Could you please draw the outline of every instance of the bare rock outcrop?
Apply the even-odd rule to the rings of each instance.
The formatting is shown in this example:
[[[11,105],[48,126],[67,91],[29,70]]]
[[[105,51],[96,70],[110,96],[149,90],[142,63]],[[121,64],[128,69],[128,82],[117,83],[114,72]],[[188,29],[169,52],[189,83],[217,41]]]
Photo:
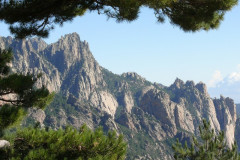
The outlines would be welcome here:
[[[92,104],[101,110],[105,111],[106,112],[112,116],[113,118],[114,116],[118,106],[118,103],[114,97],[109,93],[105,91],[101,91],[99,92],[94,92],[92,95],[90,100]]]
[[[227,144],[230,146],[234,143],[235,137],[234,137],[236,122],[236,106],[233,101],[233,100],[229,98],[225,98],[222,96],[221,95],[220,99],[214,99],[214,105],[217,113],[217,117],[221,127],[221,131],[222,129],[225,133],[225,136]]]
[[[172,140],[179,138],[183,143],[186,139],[189,143],[192,134],[199,135],[198,127],[204,118],[210,121],[212,127],[217,134],[221,130],[225,131],[227,145],[231,145],[235,139],[234,132],[236,137],[240,137],[235,126],[239,127],[239,119],[236,123],[236,107],[232,99],[228,98],[212,99],[208,94],[206,85],[201,82],[196,84],[192,81],[185,82],[177,78],[170,88],[157,83],[151,83],[136,73],[132,72],[123,73],[122,75],[117,75],[100,66],[96,61],[93,56],[86,41],[81,41],[79,35],[73,33],[62,37],[58,42],[51,44],[47,44],[42,40],[37,38],[22,40],[16,40],[10,37],[0,37],[0,48],[5,48],[12,47],[14,52],[13,71],[24,74],[31,73],[36,75],[40,73],[43,74],[38,82],[37,86],[46,85],[50,91],[54,91],[61,96],[54,100],[56,105],[51,108],[47,108],[45,112],[37,110],[32,110],[29,115],[46,126],[56,129],[70,125],[79,128],[83,123],[92,129],[102,125],[105,130],[115,130],[119,133],[124,134],[129,143],[129,148],[128,159],[147,159],[151,160],[166,159],[173,159],[170,149]]]
[[[176,134],[177,130],[176,125],[174,121],[174,115],[175,103],[170,101],[170,99],[169,95],[162,91],[156,90],[154,89],[149,91],[142,97],[141,101],[140,106],[143,110],[144,111],[150,114],[155,116],[155,118],[162,122],[163,127],[164,129],[168,134],[168,136],[173,136]]]
[[[28,110],[29,114],[28,112],[28,117],[33,119],[35,122],[39,122],[42,127],[44,126],[44,123],[43,123],[46,117],[46,116],[45,112],[41,109],[33,108],[29,108]]]
[[[10,142],[5,140],[0,140],[0,149],[8,147],[10,147]]]
[[[8,48],[12,48],[14,53],[14,60],[12,64],[13,72],[28,74],[28,73],[36,75],[41,74],[43,75],[37,83],[38,88],[39,87],[43,85],[44,85],[51,91],[56,91],[56,92],[60,91],[61,81],[61,76],[57,69],[50,63],[46,60],[44,59],[42,54],[38,54],[41,53],[45,48],[46,50],[47,45],[44,41],[38,38],[29,39],[25,40],[19,40],[13,39],[9,37],[5,38],[4,37],[0,37],[0,47],[1,49]]]
[[[239,117],[236,122],[235,136],[235,140],[236,140],[238,146],[240,146],[240,117]],[[238,149],[240,152],[240,147]]]
[[[141,76],[134,72],[125,72],[127,73],[123,73],[121,76],[133,81],[140,80],[138,81],[144,82],[145,80],[145,78],[141,77]]]
[[[182,129],[191,133],[194,133],[195,132],[195,128],[193,123],[193,119],[191,113],[187,110],[183,104],[179,105],[176,105],[175,110],[175,117],[176,127],[178,127]]]
[[[121,104],[124,108],[124,111],[125,109],[127,113],[131,114],[132,109],[134,106],[135,105],[134,102],[133,93],[132,95],[131,91],[130,92],[129,90],[120,92],[121,94],[122,95],[118,97],[118,102],[120,106]]]
[[[128,113],[131,113],[131,111],[134,105],[134,101],[132,96],[131,93],[125,93],[124,96],[124,104],[126,109]]]

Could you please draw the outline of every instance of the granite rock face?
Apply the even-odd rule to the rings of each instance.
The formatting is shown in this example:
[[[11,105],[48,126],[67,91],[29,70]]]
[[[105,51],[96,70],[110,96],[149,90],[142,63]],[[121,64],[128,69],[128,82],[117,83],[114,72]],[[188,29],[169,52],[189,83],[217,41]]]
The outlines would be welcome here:
[[[10,142],[9,142],[5,140],[0,140],[0,149],[8,147],[10,147]]]
[[[42,109],[30,108],[28,110],[29,115],[28,113],[28,117],[32,117],[30,118],[36,122],[39,122],[40,126],[43,127],[44,127],[44,121],[46,117],[46,114],[45,113]]]
[[[238,146],[240,146],[240,118],[239,116],[236,122],[235,136],[236,141]],[[240,147],[238,149],[240,152]]]
[[[169,88],[157,83],[151,83],[136,73],[130,72],[117,75],[101,67],[96,61],[90,51],[87,41],[82,42],[76,32],[62,37],[58,42],[51,44],[46,44],[43,40],[36,38],[24,40],[16,40],[9,37],[0,37],[0,48],[5,48],[12,47],[14,52],[13,71],[25,74],[30,73],[37,74],[42,73],[43,75],[36,86],[46,85],[50,91],[54,91],[59,95],[50,106],[45,111],[31,110],[29,116],[44,125],[56,129],[69,125],[79,128],[81,125],[86,124],[92,129],[101,125],[105,130],[114,129],[119,133],[123,133],[128,141],[129,146],[128,159],[148,159],[152,160],[165,159],[173,159],[172,154],[171,145],[177,137],[182,143],[186,140],[190,143],[192,134],[199,135],[198,128],[204,118],[210,121],[212,128],[217,132],[224,130],[226,134],[226,141],[228,145],[231,145],[235,139],[234,135],[239,136],[237,132],[235,134],[237,117],[236,112],[236,107],[232,99],[228,98],[212,99],[208,94],[206,85],[201,82],[196,84],[192,81],[184,82],[178,78]]]
[[[236,106],[233,101],[233,100],[229,98],[224,98],[222,95],[221,97],[218,101],[218,99],[214,99],[214,103],[217,114],[217,117],[220,124],[221,130],[223,130],[225,133],[225,138],[227,139],[227,143],[230,147],[232,143],[233,144],[235,139],[234,136],[237,117],[236,112]]]

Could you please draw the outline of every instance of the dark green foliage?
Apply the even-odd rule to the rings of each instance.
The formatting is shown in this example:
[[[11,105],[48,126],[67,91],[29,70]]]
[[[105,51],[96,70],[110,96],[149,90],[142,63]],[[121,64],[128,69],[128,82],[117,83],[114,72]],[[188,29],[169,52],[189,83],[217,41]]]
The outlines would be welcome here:
[[[10,68],[7,64],[11,62],[13,56],[11,50],[0,50],[0,107],[0,130],[1,134],[4,129],[14,124],[24,116],[26,112],[26,109],[32,107],[43,108],[53,99],[53,94],[50,94],[48,90],[44,87],[37,89],[34,85],[39,77],[39,76],[35,77],[32,75],[10,74]]]
[[[117,136],[116,132],[109,132],[106,137],[100,127],[93,132],[85,126],[81,127],[79,131],[75,129],[67,127],[65,130],[61,129],[57,131],[49,129],[39,129],[39,123],[33,128],[18,129],[13,133],[10,136],[5,134],[4,138],[10,141],[11,147],[0,149],[0,160],[17,159],[22,159],[56,160],[67,159],[72,160],[76,159],[81,160],[118,160],[125,159],[126,148],[126,144],[123,139],[123,135]],[[31,75],[10,74],[10,69],[8,65],[12,58],[11,50],[2,50],[0,53],[0,71],[2,71],[0,75],[0,124],[1,138],[3,135],[3,131],[10,126],[19,122],[26,113],[26,109],[32,107],[43,108],[53,100],[53,94],[50,94],[48,90],[44,87],[37,89],[34,85],[40,76],[35,77]],[[63,109],[67,111],[67,114],[72,114],[75,112],[73,106],[67,104],[67,102],[59,95],[56,99],[54,105],[59,105],[63,106]]]
[[[12,99],[0,98],[1,101],[8,102],[12,103],[14,105],[26,107],[33,107],[37,106],[40,108],[44,108],[46,105],[46,101],[50,101],[45,98],[49,96],[49,91],[44,87],[37,89],[34,88],[34,85],[39,77],[33,77],[33,75],[26,75],[12,74],[5,77],[0,78],[0,95],[14,94],[18,95],[17,99]]]
[[[46,107],[45,111],[46,115],[48,115],[57,116],[60,111],[60,109],[63,109],[66,114],[69,115],[73,115],[78,116],[76,115],[76,111],[77,109],[75,107],[70,104],[68,104],[66,99],[61,93],[57,93],[54,97],[53,101],[50,103],[48,107]]]
[[[237,4],[238,0],[183,0],[179,1],[175,0],[95,0],[33,0],[1,0],[0,7],[0,20],[10,25],[10,30],[17,38],[23,38],[28,36],[35,35],[43,37],[47,37],[50,30],[54,28],[54,24],[62,25],[64,22],[69,21],[78,16],[82,16],[87,10],[92,11],[96,11],[100,14],[104,14],[109,18],[115,18],[118,22],[125,21],[132,21],[138,18],[141,7],[146,7],[153,9],[156,17],[159,22],[163,22],[166,17],[168,17],[173,25],[177,25],[185,31],[209,30],[210,29],[217,28],[223,19],[224,14]]]
[[[1,106],[0,113],[0,138],[2,135],[3,130],[9,126],[13,125],[19,121],[19,120],[23,118],[23,117],[26,113],[24,109],[20,107],[15,106],[11,106],[6,104],[6,105]]]
[[[51,130],[47,130],[35,128],[28,128],[21,130],[17,131],[17,133],[7,139],[13,143],[12,147],[2,153],[5,158],[8,159],[14,158],[17,159],[29,159],[60,160],[67,159],[72,160],[76,159],[81,160],[118,160],[125,159],[126,147],[127,146],[123,139],[122,135],[117,136],[115,132],[110,132],[105,136],[101,128],[96,129],[94,132],[89,129],[85,126],[82,126],[79,131],[75,129],[68,127],[65,130],[61,129],[57,131]]]
[[[77,113],[81,112],[79,110],[80,105],[79,107],[77,107],[67,103],[66,97],[62,96],[61,93],[57,93],[54,97],[53,101],[46,107],[45,111],[46,117],[44,123],[45,125],[50,127],[55,128],[58,126],[60,127],[60,125],[61,124],[59,124],[62,117],[59,114],[61,110],[65,113],[67,117],[74,116],[79,117],[77,116],[82,116]],[[57,124],[55,124],[52,120],[53,117],[56,117],[56,120]],[[69,122],[69,117],[67,120],[67,124],[71,124],[71,122]],[[27,120],[27,124],[28,123],[29,121]],[[65,127],[66,126],[61,126],[61,127]]]
[[[178,139],[177,142],[172,147],[174,151],[174,158],[177,160],[207,160],[240,160],[240,156],[238,154],[238,150],[236,142],[233,144],[231,148],[228,147],[225,142],[224,137],[224,133],[223,131],[216,135],[215,134],[213,129],[211,129],[210,123],[205,120],[203,120],[203,126],[200,126],[199,128],[201,141],[198,141],[196,137],[193,137],[193,142],[190,148],[187,144],[186,142],[184,146],[182,146]]]
[[[12,53],[11,55],[11,51],[10,49],[6,50],[1,50],[0,48],[0,75],[5,75],[9,73],[10,69],[10,67],[6,64],[10,63],[13,57]]]
[[[128,83],[130,87],[131,88],[129,88],[134,95],[138,93],[140,91],[145,87],[147,86],[151,86],[152,84],[152,83],[146,80],[133,79],[126,77],[121,76],[113,73],[112,72],[107,70],[108,69],[103,69],[103,77],[105,81],[108,86],[107,86],[110,92],[118,96],[120,96],[117,89],[118,85],[122,83]]]

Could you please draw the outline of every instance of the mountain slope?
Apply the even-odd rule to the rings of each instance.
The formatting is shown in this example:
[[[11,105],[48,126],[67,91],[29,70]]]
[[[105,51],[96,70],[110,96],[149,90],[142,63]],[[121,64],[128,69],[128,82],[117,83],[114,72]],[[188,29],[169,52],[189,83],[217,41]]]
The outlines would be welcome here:
[[[236,107],[237,115],[240,116],[240,104],[236,104]]]
[[[95,128],[101,125],[105,130],[112,129],[124,134],[129,144],[128,159],[172,159],[171,145],[178,137],[183,143],[186,139],[189,143],[193,134],[199,135],[198,128],[203,118],[208,119],[216,132],[221,130],[225,130],[227,144],[229,145],[234,142],[234,137],[236,118],[236,107],[232,99],[222,97],[219,99],[211,99],[207,91],[206,85],[202,83],[195,84],[191,81],[184,82],[178,79],[169,87],[155,83],[151,83],[136,73],[124,73],[121,75],[117,75],[100,66],[96,61],[91,53],[87,42],[82,42],[76,32],[63,37],[57,42],[49,45],[37,38],[25,40],[15,40],[10,37],[0,37],[0,48],[13,47],[15,61],[13,63],[14,71],[25,73],[29,72],[34,74],[43,73],[43,76],[38,84],[40,86],[44,84],[51,90],[58,93],[53,102],[44,112],[35,110],[31,112],[29,120],[32,118],[39,121],[44,125],[55,129],[69,125],[79,128],[82,124],[86,124],[91,128]],[[32,116],[40,114],[42,116]]]
[[[236,106],[237,114],[238,118],[236,122],[235,137],[235,138],[237,142],[238,146],[240,146],[240,104],[236,104]],[[239,151],[240,153],[240,147],[238,147]]]

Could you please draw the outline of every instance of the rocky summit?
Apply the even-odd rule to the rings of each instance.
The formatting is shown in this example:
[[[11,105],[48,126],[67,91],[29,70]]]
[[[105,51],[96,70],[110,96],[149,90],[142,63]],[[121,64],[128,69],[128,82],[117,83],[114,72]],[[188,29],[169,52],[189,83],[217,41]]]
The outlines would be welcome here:
[[[127,159],[149,160],[168,159],[173,159],[172,154],[171,146],[177,138],[182,142],[186,141],[190,143],[192,135],[199,135],[198,127],[204,118],[210,121],[212,127],[216,133],[221,130],[225,131],[226,142],[229,146],[235,141],[234,132],[240,140],[239,134],[236,130],[236,123],[239,127],[239,119],[237,122],[236,107],[232,99],[221,96],[220,99],[212,99],[208,94],[206,85],[201,82],[196,84],[192,81],[184,82],[178,78],[171,86],[167,87],[157,83],[151,83],[136,73],[128,72],[121,75],[115,74],[100,66],[94,58],[86,41],[81,41],[79,35],[73,33],[64,36],[55,43],[49,44],[38,38],[27,39],[23,40],[17,40],[10,37],[0,37],[0,48],[12,48],[14,52],[13,72],[24,73],[43,74],[36,86],[46,85],[49,90],[57,93],[53,102],[45,111],[33,109],[29,111],[29,116],[25,123],[29,123],[34,120],[40,122],[42,126],[46,126],[55,129],[69,125],[79,128],[82,124],[86,124],[93,129],[101,125],[106,130],[115,130],[119,133],[123,133],[129,145]]]

